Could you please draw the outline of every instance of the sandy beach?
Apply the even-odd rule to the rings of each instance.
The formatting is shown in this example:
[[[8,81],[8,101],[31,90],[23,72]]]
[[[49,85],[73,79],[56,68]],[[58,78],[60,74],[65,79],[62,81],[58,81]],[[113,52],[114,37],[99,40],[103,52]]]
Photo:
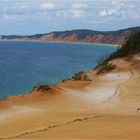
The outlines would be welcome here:
[[[34,90],[30,93],[19,96],[8,97],[0,102],[0,139],[140,139],[140,88],[139,90],[140,82],[140,55],[137,55],[130,58],[127,58],[112,60],[111,63],[117,65],[116,69],[108,73],[103,74],[99,75],[96,74],[97,70],[92,70],[87,72],[90,76],[92,80],[90,81],[76,81],[72,79],[62,82],[53,86],[47,91],[42,92]]]

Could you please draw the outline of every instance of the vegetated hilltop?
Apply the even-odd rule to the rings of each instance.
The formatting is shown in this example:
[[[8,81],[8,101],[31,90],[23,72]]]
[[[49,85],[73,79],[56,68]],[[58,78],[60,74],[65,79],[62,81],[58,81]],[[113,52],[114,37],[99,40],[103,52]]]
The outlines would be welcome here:
[[[116,52],[112,53],[108,56],[103,57],[105,56],[103,56],[99,61],[97,66],[95,67],[98,68],[99,68],[98,74],[104,73],[105,72],[110,71],[116,68],[116,66],[114,64],[108,63],[112,60],[119,58],[127,57],[132,56],[135,54],[139,54],[140,52],[140,31],[136,31],[138,32],[131,34],[131,35],[127,41],[123,44],[121,48],[119,48]]]
[[[137,32],[132,34],[127,41],[123,44],[121,48],[120,48],[115,52],[109,55],[109,57],[105,60],[107,61],[117,58],[123,57],[131,55],[138,53],[140,53],[140,31]]]

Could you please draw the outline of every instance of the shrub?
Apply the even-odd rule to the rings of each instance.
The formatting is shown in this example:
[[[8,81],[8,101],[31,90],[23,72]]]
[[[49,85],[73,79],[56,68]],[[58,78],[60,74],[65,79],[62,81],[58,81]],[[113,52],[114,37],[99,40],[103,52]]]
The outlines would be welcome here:
[[[33,87],[32,91],[36,91],[34,90],[39,91],[49,91],[47,90],[51,89],[50,85],[46,84],[40,84],[38,85]]]
[[[104,55],[106,56],[101,56],[97,62],[97,67],[96,65],[95,69],[102,65],[108,64],[107,63],[106,59],[108,58],[108,55]]]
[[[43,85],[39,85],[38,90],[46,91],[47,90],[51,89],[50,86],[51,85],[45,84],[41,84]]]
[[[110,63],[107,63],[99,67],[99,70],[98,68],[97,74],[99,74],[106,73],[115,69],[117,67],[115,65]]]
[[[77,73],[72,77],[74,80],[80,80],[87,81],[91,81],[91,79],[89,75],[88,76],[87,72],[82,71]]]

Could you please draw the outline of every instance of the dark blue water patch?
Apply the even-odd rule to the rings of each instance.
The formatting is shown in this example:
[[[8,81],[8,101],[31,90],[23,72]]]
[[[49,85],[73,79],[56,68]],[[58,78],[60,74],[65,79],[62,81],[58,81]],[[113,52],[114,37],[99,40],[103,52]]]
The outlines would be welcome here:
[[[99,58],[104,55],[112,52],[116,50],[116,47],[109,46],[105,45],[72,43],[59,43],[43,42],[21,41],[1,41],[0,44],[0,98],[3,98],[7,96],[12,95],[22,94],[31,91],[32,87],[37,84],[42,83],[49,83],[53,84],[70,77],[75,73],[82,70],[87,70],[91,69],[95,67]]]

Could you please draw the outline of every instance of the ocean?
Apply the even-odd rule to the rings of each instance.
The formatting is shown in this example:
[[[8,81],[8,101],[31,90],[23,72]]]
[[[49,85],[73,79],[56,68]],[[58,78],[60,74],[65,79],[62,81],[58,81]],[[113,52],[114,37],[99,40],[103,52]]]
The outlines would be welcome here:
[[[53,84],[59,82],[64,79],[70,78],[73,74],[82,70],[86,70],[93,69],[96,65],[100,57],[113,52],[118,48],[114,46],[95,44],[91,44],[69,43],[60,43],[44,42],[22,41],[0,41],[0,100],[8,96],[16,95],[26,93],[31,91],[33,86],[44,83]]]

